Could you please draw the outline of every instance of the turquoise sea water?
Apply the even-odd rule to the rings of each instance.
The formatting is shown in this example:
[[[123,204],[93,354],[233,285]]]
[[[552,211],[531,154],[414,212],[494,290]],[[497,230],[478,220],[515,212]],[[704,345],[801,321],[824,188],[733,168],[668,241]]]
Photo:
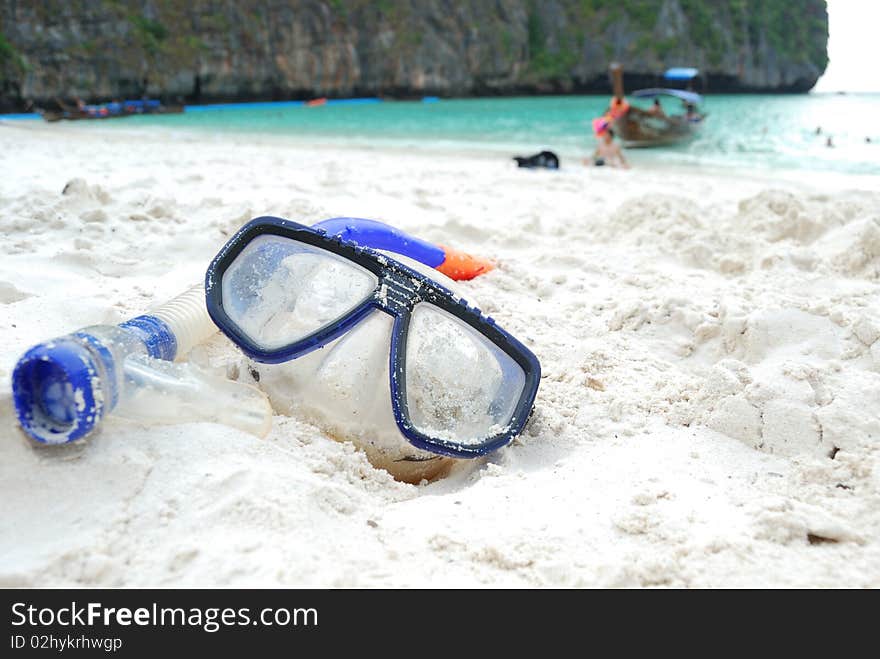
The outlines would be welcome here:
[[[289,104],[241,104],[222,109],[188,111],[181,115],[135,117],[100,125],[122,129],[140,125],[209,132],[259,133],[303,138],[312,141],[426,149],[460,149],[522,155],[549,148],[568,158],[585,156],[595,148],[589,121],[603,112],[609,99],[604,96],[527,97],[403,102],[344,103],[313,107]],[[704,108],[709,114],[701,133],[693,141],[680,146],[628,152],[633,162],[722,167],[823,170],[859,174],[880,174],[880,94],[812,94],[783,96],[706,95]],[[679,111],[679,101],[672,99],[663,102],[668,112]],[[832,135],[835,148],[825,147],[826,136]],[[822,127],[822,135],[815,135],[816,127]]]

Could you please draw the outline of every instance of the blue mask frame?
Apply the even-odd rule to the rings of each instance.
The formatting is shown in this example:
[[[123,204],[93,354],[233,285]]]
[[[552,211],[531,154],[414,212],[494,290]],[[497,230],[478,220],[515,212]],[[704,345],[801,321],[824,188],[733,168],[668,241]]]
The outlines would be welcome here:
[[[457,458],[476,458],[504,446],[521,433],[531,413],[540,381],[540,364],[536,356],[514,337],[496,325],[495,321],[441,285],[415,270],[374,250],[312,228],[276,217],[265,216],[254,219],[241,228],[216,255],[206,273],[206,301],[209,314],[221,331],[249,357],[262,363],[280,363],[296,359],[335,340],[353,328],[376,308],[394,317],[390,350],[390,384],[392,408],[398,429],[411,444],[426,451]],[[422,434],[411,421],[406,398],[406,345],[412,309],[423,300],[454,316],[481,334],[515,361],[524,370],[525,382],[510,422],[504,430],[476,445],[459,443],[448,439]],[[223,308],[221,283],[224,273],[243,249],[255,238],[267,234],[277,235],[319,248],[345,258],[372,272],[379,281],[371,296],[334,323],[294,342],[276,349],[266,349],[258,345],[232,321]]]

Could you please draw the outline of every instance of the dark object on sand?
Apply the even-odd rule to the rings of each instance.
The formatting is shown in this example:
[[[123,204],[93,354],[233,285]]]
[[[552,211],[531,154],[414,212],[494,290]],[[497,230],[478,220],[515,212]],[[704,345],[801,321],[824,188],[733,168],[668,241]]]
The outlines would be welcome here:
[[[669,145],[682,142],[691,138],[696,134],[706,116],[696,108],[702,103],[702,96],[693,91],[677,89],[657,88],[644,89],[633,92],[632,97],[642,99],[673,98],[681,102],[685,108],[685,113],[657,116],[646,110],[627,103],[624,98],[623,71],[619,64],[612,64],[611,71],[613,94],[612,106],[609,112],[613,127],[620,137],[626,147],[648,147]],[[663,76],[670,80],[694,79],[698,74],[697,69],[671,69]]]
[[[39,113],[46,121],[53,122],[64,120],[97,120],[119,118],[147,114],[178,114],[184,111],[184,105],[166,105],[157,99],[145,99],[141,100],[128,100],[120,102],[113,102],[97,105],[88,105],[80,103],[74,107],[56,100],[60,110],[43,110]]]
[[[536,168],[559,169],[559,159],[557,155],[550,151],[542,151],[541,153],[526,157],[516,156],[513,158],[517,163],[519,168]]]

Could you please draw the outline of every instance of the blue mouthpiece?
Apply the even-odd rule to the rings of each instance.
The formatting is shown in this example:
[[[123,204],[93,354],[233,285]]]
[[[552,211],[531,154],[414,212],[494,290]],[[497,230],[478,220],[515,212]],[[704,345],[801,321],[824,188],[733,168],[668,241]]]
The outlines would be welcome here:
[[[115,401],[105,385],[113,381],[106,376],[113,366],[109,351],[100,348],[97,341],[83,334],[59,339],[35,346],[26,352],[16,365],[12,375],[13,399],[19,422],[27,434],[38,441],[50,444],[59,444],[74,441],[88,434],[103,418],[109,405],[111,410]]]
[[[21,357],[12,374],[13,401],[21,427],[32,438],[43,443],[58,444],[77,440],[91,433],[117,405],[123,380],[124,361],[129,354],[136,353],[163,360],[171,361],[177,352],[177,341],[169,326],[158,317],[144,315],[132,319],[118,326],[97,326],[34,346]]]

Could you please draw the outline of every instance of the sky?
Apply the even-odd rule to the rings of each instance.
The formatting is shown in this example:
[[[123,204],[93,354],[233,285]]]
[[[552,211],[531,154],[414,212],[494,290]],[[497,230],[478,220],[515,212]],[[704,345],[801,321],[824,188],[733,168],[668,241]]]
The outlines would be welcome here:
[[[880,25],[880,0],[827,0],[829,19],[829,39],[828,48],[830,61],[827,70],[813,90],[819,92],[852,91],[867,91],[880,92],[880,34],[877,29]]]

